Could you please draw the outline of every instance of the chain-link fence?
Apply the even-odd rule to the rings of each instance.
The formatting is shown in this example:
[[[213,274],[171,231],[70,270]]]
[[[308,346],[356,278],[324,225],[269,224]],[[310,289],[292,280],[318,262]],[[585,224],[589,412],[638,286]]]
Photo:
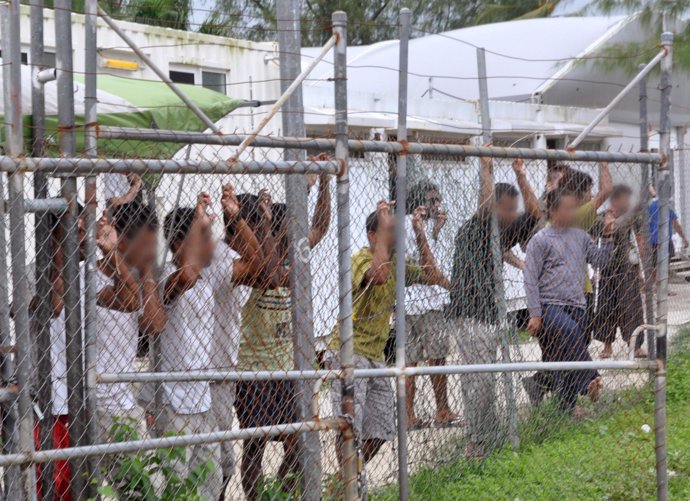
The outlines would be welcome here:
[[[96,126],[97,116],[85,120],[87,155],[75,154],[74,127],[60,123],[62,158],[23,154],[20,108],[6,99],[6,155],[0,158],[8,217],[0,213],[1,260],[0,299],[2,327],[3,483],[5,499],[263,499],[450,498],[505,497],[519,491],[480,474],[521,457],[532,462],[513,467],[539,479],[546,493],[554,493],[565,475],[585,485],[593,471],[606,471],[621,446],[643,472],[634,498],[665,492],[665,365],[670,181],[663,154],[537,149],[406,141],[404,127],[389,141],[347,140],[346,22],[342,13],[334,14],[334,46],[335,139],[216,135]],[[574,467],[583,442],[601,441],[610,450]],[[94,149],[104,140],[122,159],[96,158]],[[5,95],[16,91],[12,59],[7,59]],[[659,199],[649,183],[651,166],[658,167]],[[614,431],[626,430],[619,444],[606,437]],[[155,159],[165,144],[169,159]],[[17,48],[5,41],[3,55]],[[246,147],[251,161],[237,156]],[[595,496],[583,486],[582,497]]]

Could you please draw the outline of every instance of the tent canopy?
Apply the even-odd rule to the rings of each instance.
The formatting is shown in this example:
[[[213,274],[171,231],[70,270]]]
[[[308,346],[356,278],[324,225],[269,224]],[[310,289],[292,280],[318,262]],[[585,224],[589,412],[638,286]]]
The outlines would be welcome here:
[[[112,126],[170,129],[193,131],[203,131],[207,127],[163,82],[143,80],[109,75],[97,75],[98,124]],[[98,140],[98,153],[103,156],[119,158],[171,158],[180,145],[139,141]],[[193,85],[177,84],[182,90],[212,121],[216,121],[233,111],[242,102],[217,92]],[[46,133],[49,155],[56,154],[59,143],[57,113],[57,83],[53,81],[45,84]],[[84,110],[85,89],[83,75],[76,75],[74,83],[75,121],[77,140],[77,153],[83,150]],[[22,65],[22,109],[25,116],[25,130],[26,144],[30,145],[31,133],[31,80],[30,67]],[[4,105],[0,101],[0,116],[4,115]]]

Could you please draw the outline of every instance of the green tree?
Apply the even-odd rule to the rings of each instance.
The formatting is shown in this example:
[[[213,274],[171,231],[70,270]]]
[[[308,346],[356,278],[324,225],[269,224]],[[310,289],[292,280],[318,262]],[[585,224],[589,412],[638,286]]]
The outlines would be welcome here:
[[[331,36],[330,25],[332,12],[342,10],[348,13],[348,42],[353,45],[362,45],[395,38],[398,33],[398,18],[400,9],[406,6],[412,10],[413,26],[413,37],[459,28],[471,24],[482,4],[482,0],[428,0],[424,2],[411,2],[407,0],[303,0],[301,22],[303,46],[317,46],[322,44]],[[217,0],[213,11],[201,27],[199,31],[206,33],[253,40],[276,40],[275,0]]]
[[[536,18],[550,16],[554,9],[558,4],[558,0],[549,1],[539,0],[501,0],[494,2],[490,2],[482,4],[471,18],[466,19],[467,25],[475,25],[508,21],[513,20]]]
[[[640,63],[646,63],[656,53],[662,31],[666,30],[674,32],[674,66],[683,71],[690,71],[690,23],[683,21],[683,16],[690,10],[690,0],[598,0],[591,6],[605,13],[621,13],[636,14],[645,37],[641,42],[616,44],[602,50],[601,54],[607,56],[601,63],[605,69],[623,69],[631,73],[635,73]]]

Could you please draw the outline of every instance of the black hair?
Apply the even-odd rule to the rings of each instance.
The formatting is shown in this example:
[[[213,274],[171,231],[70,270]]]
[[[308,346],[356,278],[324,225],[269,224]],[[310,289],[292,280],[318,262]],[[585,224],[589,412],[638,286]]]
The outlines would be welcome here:
[[[240,209],[239,218],[244,220],[253,230],[261,223],[261,217],[259,207],[259,196],[249,193],[237,194],[237,199]],[[227,214],[223,211],[223,218],[226,238],[232,238],[235,234],[235,226],[230,224]]]
[[[577,170],[570,169],[566,174],[560,185],[565,190],[573,193],[580,198],[592,189],[593,183],[593,178],[587,173]]]
[[[287,205],[284,203],[272,203],[272,230],[273,234],[277,236],[283,231],[283,227],[287,219]]]
[[[567,174],[571,169],[567,164],[563,163],[557,163],[552,165],[547,166],[547,176],[551,177],[550,176],[555,173],[560,173]]]
[[[439,192],[439,186],[428,180],[422,180],[411,187],[408,193],[406,204],[406,214],[412,214],[416,208],[426,204],[426,196],[431,191]]]
[[[628,185],[622,184],[618,184],[613,187],[611,192],[610,199],[614,200],[624,196],[633,196],[633,190]]]
[[[494,187],[494,194],[496,201],[499,201],[502,197],[507,196],[511,198],[515,198],[519,196],[519,192],[512,184],[506,183],[496,183]]]
[[[377,211],[373,211],[367,216],[365,225],[367,233],[372,232],[377,232],[379,224],[378,215]]]
[[[564,188],[558,188],[547,193],[546,200],[547,211],[550,213],[551,211],[555,210],[559,207],[563,197],[568,196],[578,197],[577,193],[571,191]]]
[[[49,232],[52,234],[59,228],[60,224],[60,219],[61,219],[60,215],[53,212],[47,212],[45,215],[46,219],[48,222]],[[77,204],[77,217],[82,217],[85,212],[85,207],[78,203]]]
[[[164,235],[171,250],[173,250],[175,243],[184,240],[188,235],[194,221],[195,215],[195,209],[190,207],[179,207],[181,208],[176,208],[167,214],[164,220]]]
[[[133,238],[143,229],[147,229],[155,231],[159,229],[158,219],[155,210],[148,205],[138,201],[118,205],[112,208],[112,213],[113,225],[119,235],[129,239]]]

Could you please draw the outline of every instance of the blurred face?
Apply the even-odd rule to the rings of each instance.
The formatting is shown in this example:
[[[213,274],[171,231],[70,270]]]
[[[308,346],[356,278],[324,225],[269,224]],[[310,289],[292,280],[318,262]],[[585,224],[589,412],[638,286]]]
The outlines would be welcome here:
[[[581,197],[580,202],[581,205],[590,202],[593,198],[592,190],[591,187],[583,193]]]
[[[438,191],[434,190],[431,190],[427,192],[425,200],[425,205],[427,209],[427,218],[435,219],[441,209],[442,199]]]
[[[518,197],[507,195],[503,195],[496,200],[496,216],[498,223],[501,227],[507,227],[518,219],[518,207],[519,209]]]
[[[632,205],[631,196],[627,194],[623,194],[611,200],[611,208],[613,211],[615,217],[619,217],[623,215],[629,211]]]
[[[368,232],[368,236],[371,246],[375,247],[378,243],[385,245],[393,252],[395,248],[396,239],[395,232],[396,225],[394,216],[389,217],[387,222],[380,223],[377,232]]]
[[[571,227],[575,226],[577,209],[579,205],[578,198],[574,195],[562,195],[558,206],[550,211],[550,218],[553,225],[559,227]]]
[[[149,228],[142,228],[133,238],[121,238],[118,246],[119,250],[127,264],[139,270],[149,268],[155,263],[157,255],[158,237],[156,230]]]

